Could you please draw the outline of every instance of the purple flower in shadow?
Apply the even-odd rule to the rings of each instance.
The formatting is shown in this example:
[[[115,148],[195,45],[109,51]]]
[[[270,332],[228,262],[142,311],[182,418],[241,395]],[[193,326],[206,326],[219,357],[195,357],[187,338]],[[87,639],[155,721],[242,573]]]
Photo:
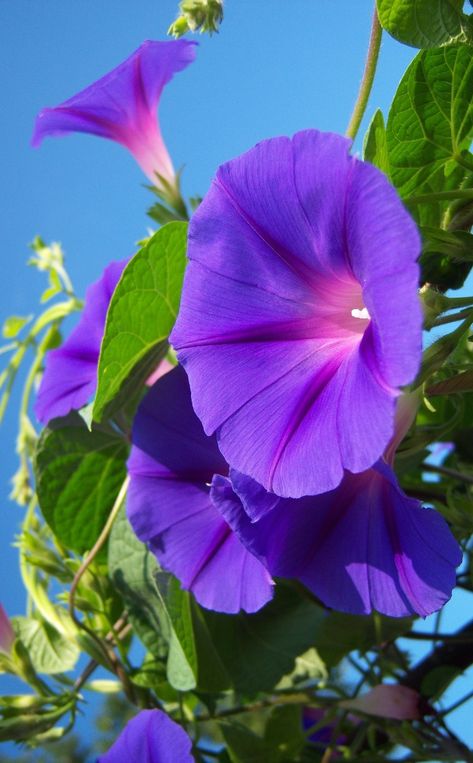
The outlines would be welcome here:
[[[174,74],[184,69],[194,60],[196,43],[184,40],[171,41],[146,41],[124,62],[88,87],[56,107],[43,109],[37,117],[32,140],[33,146],[38,146],[45,136],[59,136],[72,132],[84,132],[113,140],[129,149],[144,172],[156,186],[163,188],[157,174],[172,186],[176,186],[176,177],[170,157],[163,141],[157,116],[157,109],[164,86],[171,80]]]
[[[271,575],[299,579],[328,607],[355,614],[367,614],[374,610],[393,617],[412,615],[426,616],[437,610],[449,599],[456,581],[455,568],[461,563],[461,551],[442,516],[432,509],[423,508],[419,501],[405,496],[390,465],[395,454],[392,445],[400,442],[415,416],[417,397],[404,396],[399,403],[397,417],[398,427],[386,451],[387,461],[381,458],[372,468],[357,474],[346,472],[338,488],[321,495],[289,499],[270,494],[250,478],[231,469],[228,477],[218,475],[213,478],[211,496],[214,503],[248,549],[264,563]]]
[[[10,621],[2,605],[0,603],[0,652],[9,655],[11,651],[12,646],[15,639],[15,635]]]
[[[182,367],[177,367],[157,381],[140,404],[133,426],[132,439],[133,445],[128,463],[128,470],[131,478],[127,503],[128,518],[138,538],[145,543],[157,557],[162,567],[176,575],[185,589],[191,590],[200,604],[210,609],[230,613],[240,611],[253,612],[261,608],[272,596],[272,581],[264,565],[247,550],[210,500],[210,484],[214,475],[228,475],[228,466],[219,451],[214,437],[207,437],[192,408],[187,377]]]
[[[194,763],[194,758],[191,753],[192,743],[190,738],[181,726],[174,722],[162,711],[156,709],[152,710],[143,710],[130,720],[110,749],[98,758],[98,763]]]
[[[67,415],[72,410],[76,410],[87,404],[95,392],[97,380],[97,367],[108,307],[114,290],[128,261],[124,259],[110,264],[104,271],[100,279],[93,283],[86,291],[84,308],[79,323],[61,347],[49,352],[46,357],[45,369],[39,389],[35,405],[35,412],[38,420],[45,424],[55,418]]]
[[[224,457],[234,467],[277,495],[294,498],[331,491],[341,482],[345,469],[357,474],[372,466],[381,456],[393,432],[395,402],[400,387],[413,381],[420,363],[422,316],[417,294],[420,241],[417,229],[390,183],[379,170],[349,155],[350,141],[338,135],[308,130],[292,137],[264,141],[245,154],[220,167],[208,194],[190,221],[188,257],[180,314],[170,339],[189,376],[194,407],[208,435],[215,432]]]

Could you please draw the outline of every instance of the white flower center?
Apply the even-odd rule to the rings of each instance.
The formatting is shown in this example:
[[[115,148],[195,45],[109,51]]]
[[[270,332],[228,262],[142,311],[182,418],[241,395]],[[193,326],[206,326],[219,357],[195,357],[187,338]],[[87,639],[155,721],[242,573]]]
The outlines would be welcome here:
[[[368,311],[366,307],[362,309],[355,308],[351,310],[351,314],[353,318],[356,318],[364,320],[370,320],[370,316]]]

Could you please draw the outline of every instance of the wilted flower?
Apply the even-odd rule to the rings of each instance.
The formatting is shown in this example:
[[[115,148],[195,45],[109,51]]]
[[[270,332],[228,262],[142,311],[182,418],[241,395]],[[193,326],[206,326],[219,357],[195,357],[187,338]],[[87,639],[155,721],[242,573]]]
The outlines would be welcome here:
[[[268,571],[243,545],[210,500],[210,484],[214,474],[227,475],[228,467],[217,447],[216,440],[206,436],[192,408],[187,378],[183,368],[177,367],[158,380],[140,404],[133,426],[131,451],[128,468],[131,479],[128,495],[127,510],[130,522],[139,540],[146,542],[163,567],[177,576],[185,589],[191,590],[200,604],[210,609],[230,613],[237,612],[241,609],[251,613],[262,607],[272,597],[272,583]]]
[[[101,277],[87,289],[84,308],[79,323],[61,347],[50,351],[46,357],[45,369],[36,400],[35,411],[38,420],[45,424],[53,418],[67,415],[71,410],[79,409],[88,403],[95,391],[97,382],[97,367],[108,307],[114,290],[129,259],[110,263],[104,271]]]
[[[231,465],[280,496],[295,498],[332,490],[341,482],[345,469],[357,474],[372,466],[382,454],[392,434],[395,402],[400,387],[412,381],[420,363],[422,316],[417,294],[419,237],[416,227],[381,171],[348,155],[349,141],[337,135],[309,130],[292,137],[269,140],[219,168],[211,189],[191,220],[188,251],[190,262],[185,279],[180,314],[170,339],[189,375],[194,407],[208,435],[216,432],[220,448]]]
[[[191,753],[192,743],[190,738],[181,726],[174,722],[162,711],[155,709],[141,711],[129,721],[122,732],[109,750],[98,758],[98,763],[161,763],[194,763],[194,758]]]
[[[2,605],[0,603],[0,651],[7,655],[10,654],[11,648],[15,639],[15,635],[9,619]]]
[[[37,147],[45,137],[63,135],[70,132],[85,132],[114,140],[127,148],[133,155],[147,176],[160,190],[172,192],[176,190],[177,181],[172,162],[162,138],[156,111],[164,86],[172,79],[173,75],[187,67],[195,58],[195,43],[183,40],[173,41],[146,41],[125,61],[99,80],[55,108],[45,108],[39,114],[36,121],[32,142]]]
[[[417,720],[421,718],[419,707],[420,696],[418,692],[406,686],[398,685],[380,684],[361,696],[352,699],[341,701],[339,705],[356,713],[357,710],[370,715],[399,720]]]

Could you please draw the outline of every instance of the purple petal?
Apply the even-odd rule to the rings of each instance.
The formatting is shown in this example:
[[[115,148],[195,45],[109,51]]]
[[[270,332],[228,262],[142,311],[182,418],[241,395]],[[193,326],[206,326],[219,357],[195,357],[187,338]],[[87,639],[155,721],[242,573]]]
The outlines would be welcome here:
[[[61,347],[47,353],[45,369],[35,404],[35,412],[38,420],[45,424],[57,417],[65,416],[72,410],[76,410],[87,404],[95,392],[98,360],[108,307],[114,290],[128,261],[124,260],[111,263],[104,271],[100,279],[92,284],[86,291],[84,308],[79,323]]]
[[[220,168],[211,190],[191,220],[188,252],[191,261],[186,274],[180,312],[171,340],[189,376],[194,407],[208,435],[216,433],[220,448],[230,464],[277,495],[293,498],[330,491],[340,483],[345,469],[358,473],[370,467],[382,454],[392,435],[395,400],[401,386],[414,378],[421,356],[421,314],[417,295],[419,239],[416,228],[386,178],[374,168],[347,155],[349,143],[342,137],[308,130],[293,137],[268,140]]]
[[[450,597],[455,581],[455,569],[461,561],[461,552],[444,519],[433,510],[422,508],[419,502],[405,496],[398,485],[394,474],[384,462],[379,461],[374,468],[358,475],[347,473],[337,489],[323,495],[298,499],[281,499],[278,506],[255,523],[251,523],[248,513],[248,505],[255,497],[255,488],[251,480],[240,475],[235,493],[228,478],[214,476],[211,494],[212,500],[249,550],[265,564],[272,575],[299,579],[329,607],[356,614],[367,614],[373,610],[396,617],[414,614],[425,616],[439,609]]]
[[[148,544],[162,566],[177,576],[184,588],[192,591],[199,603],[210,609],[231,613],[243,610],[253,612],[261,608],[272,596],[272,581],[265,567],[249,553],[214,506],[209,495],[209,485],[215,473],[227,474],[228,468],[219,451],[215,439],[206,436],[192,408],[186,373],[178,366],[155,383],[142,402],[135,419],[132,438],[133,445],[128,465],[131,478],[127,504],[128,518],[138,538]]]
[[[172,720],[161,710],[154,709],[141,711],[127,723],[124,729],[109,750],[98,758],[98,763],[131,763],[135,761],[141,763],[194,763],[194,758],[191,753],[192,743],[190,738],[181,726]]]
[[[72,132],[85,132],[114,140],[128,148],[133,154],[144,171],[152,181],[156,182],[156,172],[171,182],[175,176],[172,163],[162,139],[156,113],[157,106],[164,86],[171,80],[174,74],[184,69],[194,60],[196,43],[182,40],[164,42],[146,41],[123,63],[85,89],[56,107],[43,109],[37,117],[32,141],[33,146],[38,146],[46,136],[59,136]]]

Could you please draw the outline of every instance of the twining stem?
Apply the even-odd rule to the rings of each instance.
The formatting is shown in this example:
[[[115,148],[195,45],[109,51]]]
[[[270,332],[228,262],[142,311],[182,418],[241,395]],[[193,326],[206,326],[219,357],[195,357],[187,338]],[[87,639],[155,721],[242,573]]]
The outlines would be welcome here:
[[[357,134],[367,106],[375,75],[382,35],[382,28],[379,22],[377,10],[375,5],[373,16],[367,56],[364,71],[357,98],[346,132],[346,136],[354,140]]]
[[[125,498],[129,483],[129,476],[127,476],[123,482],[114,504],[103,529],[99,537],[91,550],[84,559],[77,572],[72,583],[69,595],[69,612],[72,619],[78,628],[85,630],[96,643],[113,671],[122,683],[125,693],[132,703],[136,703],[136,693],[123,667],[111,646],[98,637],[88,626],[77,617],[75,610],[75,597],[78,585],[82,577],[105,543]]]
[[[431,464],[423,463],[422,466],[422,471],[426,471],[450,477],[457,480],[473,485],[473,477],[467,474],[462,473],[450,468]]]
[[[90,552],[86,555],[75,576],[72,583],[69,595],[69,611],[71,617],[78,627],[82,627],[82,623],[77,617],[75,610],[75,596],[78,585],[82,577],[105,543],[124,500],[129,484],[129,476],[127,476],[123,482],[114,504],[102,531]]]

